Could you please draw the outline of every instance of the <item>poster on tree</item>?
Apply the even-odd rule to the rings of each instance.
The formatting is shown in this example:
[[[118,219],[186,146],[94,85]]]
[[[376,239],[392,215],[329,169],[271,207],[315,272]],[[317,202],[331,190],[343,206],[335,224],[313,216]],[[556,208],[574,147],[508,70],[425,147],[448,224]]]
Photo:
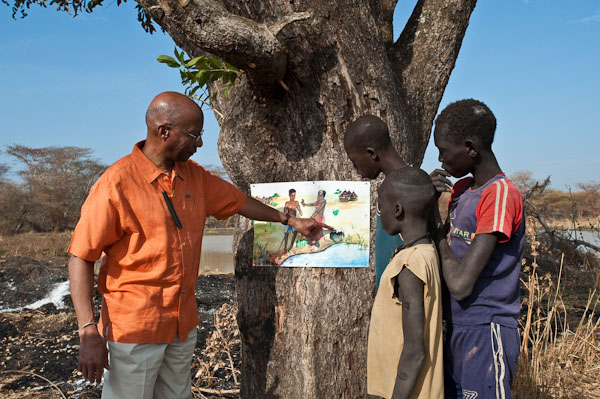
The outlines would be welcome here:
[[[370,183],[351,181],[301,181],[295,182],[251,184],[251,195],[258,200],[282,212],[298,217],[309,217],[333,227],[333,230],[323,229],[318,239],[311,241],[296,231],[293,227],[271,222],[254,221],[253,266],[309,267],[369,267],[370,221]]]

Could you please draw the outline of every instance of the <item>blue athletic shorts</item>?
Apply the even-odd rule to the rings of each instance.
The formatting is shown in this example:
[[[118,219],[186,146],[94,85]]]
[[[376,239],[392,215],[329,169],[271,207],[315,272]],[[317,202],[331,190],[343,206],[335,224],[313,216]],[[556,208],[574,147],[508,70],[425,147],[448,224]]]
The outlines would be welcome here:
[[[506,327],[495,323],[484,325],[448,325],[444,350],[445,384],[445,398],[450,399],[482,399],[495,398],[499,399],[512,398],[511,391],[511,386],[520,349],[520,340],[517,328]]]
[[[284,233],[288,233],[295,232],[296,230],[295,228],[289,225],[285,225],[284,228]]]

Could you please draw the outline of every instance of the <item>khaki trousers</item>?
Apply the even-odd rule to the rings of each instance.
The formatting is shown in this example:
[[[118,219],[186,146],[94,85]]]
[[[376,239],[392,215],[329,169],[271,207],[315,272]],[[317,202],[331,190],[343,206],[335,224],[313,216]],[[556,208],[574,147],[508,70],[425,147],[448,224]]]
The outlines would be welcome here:
[[[102,395],[102,399],[192,399],[191,386],[191,362],[196,343],[197,331],[195,327],[182,343],[177,336],[171,344],[131,344],[108,341],[110,371],[105,369]]]

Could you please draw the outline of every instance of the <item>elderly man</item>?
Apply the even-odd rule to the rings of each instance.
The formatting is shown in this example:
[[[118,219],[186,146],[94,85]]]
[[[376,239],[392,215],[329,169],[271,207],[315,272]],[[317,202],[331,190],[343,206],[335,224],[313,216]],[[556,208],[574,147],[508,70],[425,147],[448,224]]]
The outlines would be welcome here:
[[[132,153],[113,164],[93,186],[84,205],[68,251],[72,255],[69,264],[71,294],[77,317],[80,337],[79,369],[90,382],[100,382],[106,367],[102,398],[191,398],[191,361],[196,342],[197,311],[194,290],[198,273],[205,218],[210,215],[223,219],[237,213],[252,219],[277,222],[292,226],[301,233],[310,237],[318,234],[326,226],[312,219],[303,219],[279,212],[247,196],[232,185],[209,173],[189,159],[202,144],[203,113],[196,103],[180,93],[165,92],[154,98],[146,113],[147,139],[134,145]],[[106,252],[98,277],[98,288],[102,296],[102,309],[98,324],[93,312],[94,262]]]

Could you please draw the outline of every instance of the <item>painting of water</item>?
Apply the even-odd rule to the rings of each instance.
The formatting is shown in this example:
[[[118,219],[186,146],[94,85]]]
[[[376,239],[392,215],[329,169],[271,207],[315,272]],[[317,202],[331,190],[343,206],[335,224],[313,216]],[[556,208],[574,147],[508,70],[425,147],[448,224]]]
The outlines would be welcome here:
[[[367,267],[369,263],[370,182],[338,181],[302,181],[298,182],[268,183],[251,185],[251,195],[262,202],[282,212],[299,217],[310,217],[335,228],[331,230],[323,230],[317,240],[312,241],[297,232],[291,227],[275,223],[254,221],[253,266],[305,267]]]

